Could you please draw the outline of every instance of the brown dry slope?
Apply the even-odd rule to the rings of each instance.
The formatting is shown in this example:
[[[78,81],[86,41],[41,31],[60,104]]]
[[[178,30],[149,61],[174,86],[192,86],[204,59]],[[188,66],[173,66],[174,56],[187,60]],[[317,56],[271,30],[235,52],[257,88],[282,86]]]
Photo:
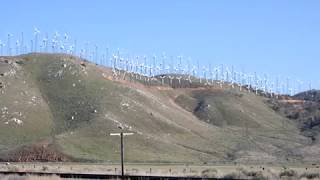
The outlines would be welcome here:
[[[28,150],[36,147],[49,148],[51,153],[47,156],[56,158],[46,160],[90,161],[116,162],[119,158],[119,138],[109,136],[109,132],[119,132],[118,126],[124,127],[125,131],[135,132],[135,136],[125,137],[125,150],[126,161],[135,162],[214,162],[218,161],[241,162],[268,162],[299,161],[305,158],[306,154],[302,149],[311,143],[310,139],[301,135],[296,123],[282,116],[276,112],[265,103],[266,99],[248,92],[232,90],[228,87],[202,87],[174,89],[168,86],[157,86],[160,82],[154,78],[151,86],[142,84],[143,80],[136,80],[136,76],[122,73],[121,79],[113,79],[110,69],[103,68],[74,57],[58,54],[30,54],[25,56],[0,58],[0,109],[0,159],[16,161],[24,160]],[[45,161],[47,158],[29,158],[30,161],[35,160]],[[56,155],[51,154],[56,151]]]

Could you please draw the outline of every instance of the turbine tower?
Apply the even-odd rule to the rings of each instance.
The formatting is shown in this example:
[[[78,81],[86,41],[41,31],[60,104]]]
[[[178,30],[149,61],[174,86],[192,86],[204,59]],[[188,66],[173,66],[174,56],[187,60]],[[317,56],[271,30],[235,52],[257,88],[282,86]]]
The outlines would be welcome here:
[[[24,52],[24,34],[25,33],[21,32],[21,45],[20,54],[23,54]]]
[[[20,51],[20,43],[18,39],[16,42],[16,55],[18,55]]]
[[[34,51],[37,52],[38,41],[38,37],[40,33],[40,31],[36,28],[34,28]]]
[[[3,49],[5,46],[5,45],[0,39],[0,55],[3,56],[4,54],[3,53]]]
[[[11,38],[13,35],[9,33],[8,32],[7,39],[8,37],[7,42],[7,55],[10,56],[11,56]]]

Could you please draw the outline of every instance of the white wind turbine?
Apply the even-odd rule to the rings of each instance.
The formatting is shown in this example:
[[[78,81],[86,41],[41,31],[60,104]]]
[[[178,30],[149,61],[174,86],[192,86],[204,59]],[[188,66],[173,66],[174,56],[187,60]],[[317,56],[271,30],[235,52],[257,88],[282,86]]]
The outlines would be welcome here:
[[[215,77],[215,82],[218,86],[219,84],[219,67],[215,67],[214,69]]]
[[[236,72],[237,75],[238,73],[238,77],[239,83],[238,81],[239,89],[241,92],[242,90],[243,82],[243,78],[242,80],[243,76],[242,72]]]
[[[34,51],[37,52],[38,42],[38,37],[40,33],[40,32],[35,26],[34,31]]]
[[[14,36],[10,33],[8,33],[7,38],[8,38],[7,41],[7,55],[10,56],[11,56],[11,37]]]
[[[170,83],[172,87],[173,86],[173,82],[174,76],[170,75],[168,76],[170,77],[168,77],[170,81],[169,85]]]
[[[202,82],[202,75],[203,73],[199,63],[198,61],[198,69],[197,69],[199,80],[200,85]]]
[[[88,41],[86,42],[85,43],[85,51],[84,55],[87,60],[89,56],[90,51],[89,53],[89,47],[90,49],[89,45],[89,41]],[[120,54],[116,55],[119,56],[119,55]]]
[[[118,56],[117,55],[113,55],[111,59],[113,60],[113,64],[112,62],[113,65],[112,66],[113,78],[117,78],[118,76],[117,68],[117,64]]]
[[[45,36],[42,40],[43,45],[41,46],[43,46],[43,50],[44,52],[48,52],[48,34],[47,32]]]
[[[58,46],[60,34],[56,31],[54,34],[53,39],[52,37],[51,44],[52,52],[54,53],[58,50]]]
[[[96,43],[94,46],[94,57],[93,62],[94,60],[96,64],[99,64],[98,49],[98,45]]]
[[[273,98],[275,94],[274,91],[274,82],[273,82],[269,85],[271,86],[269,92],[269,93],[271,97],[272,98]]]
[[[161,68],[162,70],[161,74],[165,74],[166,72],[165,73],[166,67],[166,63],[165,63],[167,58],[166,55],[165,51],[164,53],[163,51],[161,58],[162,56],[162,62],[161,66],[162,64]]]
[[[0,55],[3,56],[4,54],[3,55],[3,50],[5,46],[5,45],[0,39]]]
[[[289,95],[290,93],[290,79],[288,76],[286,79],[286,94]]]
[[[109,61],[109,48],[108,45],[105,49],[105,60],[104,65],[107,66],[108,66],[108,61],[109,63],[108,59]],[[75,53],[76,51],[76,43],[75,45]]]
[[[144,69],[144,65],[145,64],[141,63],[139,65],[139,79],[141,80],[143,75]]]
[[[224,75],[225,79],[225,82],[228,83],[229,81],[229,72],[230,72],[228,67],[226,66],[225,65],[225,70],[223,71],[225,71]]]
[[[135,79],[138,79],[139,73],[139,56],[136,56],[135,58],[135,62],[134,67],[135,65],[134,69],[135,67],[134,71],[135,75]]]
[[[208,83],[207,73],[207,69],[204,65],[202,69],[203,75],[203,77],[205,81],[205,85],[209,84]]]
[[[197,69],[195,65],[193,65],[192,70],[192,76],[195,77],[196,77],[197,73]],[[190,77],[190,79],[190,84],[192,81]]]
[[[134,58],[131,58],[130,63],[130,75],[131,81],[134,77],[134,73],[135,74],[134,70],[135,70]],[[107,63],[106,64],[107,66]]]
[[[16,55],[18,55],[20,51],[20,41],[18,40],[16,40]]]
[[[276,97],[277,99],[280,94],[280,89],[281,91],[280,86],[279,80],[280,78],[278,75],[276,78],[275,87],[274,92],[275,90]]]
[[[68,45],[69,35],[66,33],[64,33],[63,42],[62,41],[61,45],[62,43],[64,48],[62,53],[67,53],[68,48],[67,50]]]
[[[189,68],[187,75],[186,82],[187,80],[190,84],[190,86],[192,82],[191,77],[191,72],[189,72],[194,70],[189,67],[188,70]],[[192,73],[193,73],[193,72],[192,71]]]
[[[85,50],[83,48],[80,49],[80,58],[84,58],[84,52]],[[113,67],[111,62],[111,67]],[[112,59],[112,58],[111,58]],[[111,60],[112,61],[112,60]]]
[[[67,51],[69,54],[73,55],[74,53],[74,48],[75,48],[74,44],[72,44],[68,46]]]
[[[23,54],[24,52],[24,47],[25,49],[24,44],[24,34],[25,33],[21,32],[21,43],[20,47],[21,45],[20,52],[18,53]]]
[[[72,46],[73,46],[73,50],[72,53],[73,55],[77,55],[77,40],[75,39]]]
[[[265,73],[264,75],[263,84],[263,88],[264,94],[267,94],[268,92],[268,77]]]
[[[302,80],[298,80],[298,89],[299,93],[302,92],[303,82]]]
[[[210,63],[208,71],[208,79],[211,80],[210,85],[214,85],[214,71]]]
[[[220,88],[222,88],[225,80],[224,68],[224,64],[221,64],[220,67],[220,74],[221,72],[220,81]]]
[[[190,75],[191,73],[191,68],[192,70],[191,64],[192,60],[190,56],[187,60],[187,74]]]
[[[259,82],[258,77],[256,71],[254,74],[255,90],[255,93],[257,96],[258,92],[258,87],[259,89],[258,85],[259,87]]]
[[[156,72],[157,73],[153,74],[153,76],[158,75],[163,75],[162,63],[160,63],[160,64],[156,66]]]
[[[149,75],[150,77],[154,77],[157,72],[155,71],[157,70],[156,67],[156,57],[157,59],[156,55],[153,55],[152,58],[152,63],[151,61],[149,67],[148,65],[149,71]]]
[[[231,73],[231,82],[230,83],[232,84],[230,84],[233,90],[235,83],[235,77],[234,70],[234,66],[232,66]]]

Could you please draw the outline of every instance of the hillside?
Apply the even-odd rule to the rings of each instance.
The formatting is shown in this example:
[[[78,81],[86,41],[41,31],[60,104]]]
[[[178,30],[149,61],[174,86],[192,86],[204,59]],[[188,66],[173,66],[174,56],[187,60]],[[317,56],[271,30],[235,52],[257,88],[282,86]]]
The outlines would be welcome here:
[[[259,96],[247,91],[240,91],[227,85],[217,86],[202,86],[193,82],[184,82],[182,87],[177,88],[177,84],[168,80],[164,82],[158,77],[152,79],[119,71],[119,77],[114,77],[110,69],[98,66],[78,58],[61,54],[30,54],[16,57],[0,57],[0,161],[72,161],[119,162],[119,138],[108,136],[112,132],[119,132],[119,126],[123,127],[125,131],[134,132],[133,136],[125,137],[125,160],[129,162],[184,162],[207,163],[222,161],[246,163],[253,162],[265,163],[270,162],[293,162],[307,160],[320,156],[320,152],[315,150],[318,146],[311,138],[302,133],[300,124],[272,107],[267,97]],[[306,149],[313,148],[313,152]]]
[[[295,95],[294,97],[298,99],[309,101],[320,102],[320,91],[318,90],[308,90],[310,91],[306,91]]]

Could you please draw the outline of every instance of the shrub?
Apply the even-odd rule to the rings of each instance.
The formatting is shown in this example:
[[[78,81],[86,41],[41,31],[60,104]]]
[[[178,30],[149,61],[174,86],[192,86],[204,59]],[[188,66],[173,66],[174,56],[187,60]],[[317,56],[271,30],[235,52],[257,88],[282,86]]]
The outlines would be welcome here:
[[[315,179],[318,178],[316,179],[320,178],[320,177],[319,173],[304,173],[299,177],[302,178],[311,179]]]
[[[284,170],[286,171],[282,171],[279,175],[280,178],[285,177],[296,177],[297,176],[297,172],[293,170]]]

